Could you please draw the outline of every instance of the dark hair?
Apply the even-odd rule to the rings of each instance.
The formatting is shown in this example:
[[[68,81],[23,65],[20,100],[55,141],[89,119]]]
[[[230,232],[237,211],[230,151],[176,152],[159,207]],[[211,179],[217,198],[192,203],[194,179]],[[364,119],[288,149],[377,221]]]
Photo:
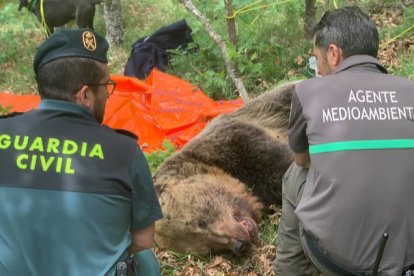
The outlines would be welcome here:
[[[379,41],[379,36],[378,31],[373,21],[369,17],[369,16],[356,6],[353,6],[325,12],[320,21],[316,25],[313,30],[313,35],[315,39],[315,46],[326,50],[330,44],[334,44],[342,49],[344,58],[354,55],[369,55],[376,58],[378,53]]]
[[[75,57],[63,58],[52,61],[42,66],[36,74],[36,80],[38,84],[38,91],[42,99],[53,99],[74,102],[75,100],[75,93],[84,85],[91,83],[99,83],[104,78],[107,73],[105,69],[105,64],[92,59]]]

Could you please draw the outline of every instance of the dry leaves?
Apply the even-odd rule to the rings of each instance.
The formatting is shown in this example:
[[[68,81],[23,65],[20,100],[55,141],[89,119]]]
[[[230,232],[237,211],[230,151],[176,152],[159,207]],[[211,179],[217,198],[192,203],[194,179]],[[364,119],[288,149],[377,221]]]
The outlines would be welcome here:
[[[413,51],[414,45],[414,36],[410,37],[402,38],[396,40],[388,43],[384,43],[380,48],[378,56],[382,64],[384,64],[387,69],[392,71],[393,70],[401,68],[401,61],[396,57],[404,52]],[[386,40],[386,42],[390,39]]]
[[[403,20],[403,12],[401,7],[397,6],[393,6],[391,7],[385,8],[379,13],[371,14],[370,16],[372,19],[376,24],[378,28],[387,27],[394,27],[401,23]]]
[[[386,37],[382,42],[379,51],[378,57],[382,64],[384,64],[387,69],[391,71],[401,68],[401,61],[398,60],[397,56],[405,52],[414,50],[414,37],[412,36],[410,37],[403,37],[395,39],[390,37]],[[403,9],[399,6],[391,6],[393,7],[384,8],[380,13],[372,14],[371,13],[371,17],[379,28],[384,27],[393,27],[399,24],[403,21]]]
[[[273,245],[261,245],[260,247],[254,248],[249,256],[245,257],[237,257],[227,254],[212,256],[210,259],[189,255],[184,259],[181,254],[176,254],[163,251],[157,248],[155,250],[158,259],[162,267],[163,275],[186,276],[200,276],[204,275],[219,276],[236,276],[240,275],[255,276],[261,275],[266,276],[275,276],[272,264],[276,254],[276,247]]]

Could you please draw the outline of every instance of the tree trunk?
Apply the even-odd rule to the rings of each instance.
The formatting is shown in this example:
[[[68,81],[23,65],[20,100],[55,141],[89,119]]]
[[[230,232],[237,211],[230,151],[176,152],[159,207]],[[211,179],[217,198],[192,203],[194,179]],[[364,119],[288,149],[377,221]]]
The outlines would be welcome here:
[[[248,102],[250,99],[245,88],[242,80],[236,76],[235,67],[230,58],[228,52],[227,48],[220,35],[217,34],[213,29],[207,18],[195,7],[191,0],[179,0],[185,6],[187,10],[194,14],[201,23],[209,35],[216,43],[220,49],[227,67],[227,73],[230,78],[234,83],[239,94],[244,101]]]
[[[226,12],[226,18],[227,28],[230,40],[234,47],[235,48],[237,48],[237,37],[235,21],[233,15],[233,7],[232,0],[224,0]]]
[[[304,28],[305,38],[310,39],[312,39],[312,30],[315,23],[316,11],[316,9],[315,0],[306,0],[306,4],[304,22]]]
[[[123,37],[122,15],[121,10],[121,4],[120,0],[104,0],[104,17],[107,33],[107,39],[110,44],[114,44],[118,45],[122,43]]]

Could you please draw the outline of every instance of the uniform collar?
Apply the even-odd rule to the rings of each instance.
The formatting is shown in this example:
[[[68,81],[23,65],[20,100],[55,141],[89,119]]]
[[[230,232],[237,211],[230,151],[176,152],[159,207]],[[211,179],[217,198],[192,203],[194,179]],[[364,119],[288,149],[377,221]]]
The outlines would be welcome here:
[[[383,73],[388,73],[387,71],[379,61],[375,58],[371,56],[367,55],[354,55],[345,59],[336,69],[335,73],[340,73],[338,72],[344,71],[352,67],[357,66],[361,66],[368,65],[369,67],[373,67],[382,72]]]
[[[85,108],[77,104],[70,102],[62,101],[58,100],[44,99],[39,103],[38,109],[43,110],[54,110],[66,112],[76,113],[81,114],[88,117],[89,118],[94,119],[94,118],[91,112]]]

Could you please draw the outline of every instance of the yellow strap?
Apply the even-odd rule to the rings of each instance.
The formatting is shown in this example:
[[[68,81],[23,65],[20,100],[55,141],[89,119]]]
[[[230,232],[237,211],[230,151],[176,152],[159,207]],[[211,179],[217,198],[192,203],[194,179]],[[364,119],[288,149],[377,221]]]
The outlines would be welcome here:
[[[390,43],[395,41],[395,40],[411,30],[412,29],[414,28],[414,23],[413,25],[402,32],[394,37],[385,42],[380,45],[380,47],[382,47],[388,45]]]
[[[51,32],[48,27],[46,23],[44,12],[44,0],[41,0],[40,6],[41,22],[43,28],[45,32],[47,37],[49,37],[51,34]]]
[[[239,14],[247,12],[254,10],[265,8],[270,6],[282,4],[295,1],[297,0],[289,0],[281,1],[270,4],[263,4],[258,6],[254,6],[260,4],[260,2],[263,2],[263,0],[259,0],[252,3],[233,12],[233,15],[229,17],[226,17],[229,19],[234,18]]]

